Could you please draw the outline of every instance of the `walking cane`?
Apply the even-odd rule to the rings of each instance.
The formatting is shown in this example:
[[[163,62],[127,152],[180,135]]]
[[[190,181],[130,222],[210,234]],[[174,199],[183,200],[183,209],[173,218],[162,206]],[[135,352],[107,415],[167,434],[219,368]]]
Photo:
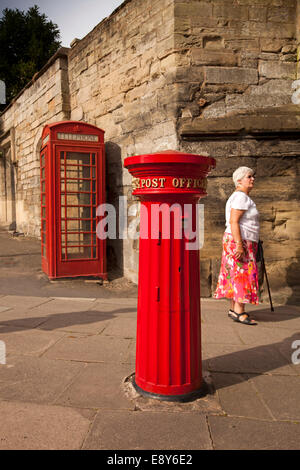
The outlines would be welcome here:
[[[264,255],[263,250],[263,245],[262,247],[263,242],[261,241],[259,241],[258,246],[258,258],[260,262],[261,260],[262,265],[263,273],[265,276],[266,281],[267,285],[268,292],[271,310],[273,313],[274,311],[271,295],[268,279],[267,273],[265,265]]]

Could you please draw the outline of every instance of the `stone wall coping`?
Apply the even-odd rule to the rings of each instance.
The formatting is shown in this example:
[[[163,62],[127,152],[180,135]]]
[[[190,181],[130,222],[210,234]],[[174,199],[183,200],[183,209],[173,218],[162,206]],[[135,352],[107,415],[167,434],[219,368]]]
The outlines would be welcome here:
[[[202,136],[209,136],[214,135],[219,136],[234,135],[256,135],[286,133],[300,133],[300,105],[289,104],[284,106],[272,107],[258,108],[254,110],[245,110],[236,112],[223,117],[212,119],[204,119],[200,117],[182,123],[179,130],[181,137],[185,138],[196,138]]]
[[[70,49],[71,48],[64,47],[60,47],[56,52],[40,70],[36,73],[34,75],[32,78],[25,86],[13,99],[9,104],[0,114],[0,116],[4,115],[7,110],[11,107],[24,92],[27,88],[29,88],[45,73],[48,68],[50,68],[57,59],[65,57],[69,57],[68,56]]]

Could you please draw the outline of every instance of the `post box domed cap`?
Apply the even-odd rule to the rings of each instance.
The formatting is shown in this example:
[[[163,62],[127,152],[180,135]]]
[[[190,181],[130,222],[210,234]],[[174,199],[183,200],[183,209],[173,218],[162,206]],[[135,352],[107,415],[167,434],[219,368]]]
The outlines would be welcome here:
[[[133,165],[148,164],[158,164],[171,163],[203,165],[207,165],[213,168],[216,166],[216,162],[214,158],[209,157],[197,154],[193,154],[181,152],[176,150],[166,150],[150,154],[146,154],[128,157],[124,161],[124,166],[129,167]]]

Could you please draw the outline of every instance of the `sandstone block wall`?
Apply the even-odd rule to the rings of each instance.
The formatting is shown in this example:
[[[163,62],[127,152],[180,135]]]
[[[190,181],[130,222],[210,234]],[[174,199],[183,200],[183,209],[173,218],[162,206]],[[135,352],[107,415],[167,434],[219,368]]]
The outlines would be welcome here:
[[[182,118],[199,116],[203,118],[216,118],[241,109],[252,109],[262,106],[278,106],[291,103],[292,83],[296,78],[297,48],[296,20],[297,4],[296,0],[256,0],[237,0],[187,1],[175,2],[175,47],[179,49],[175,59],[182,77],[180,111]]]
[[[292,104],[293,86],[297,78],[297,49],[299,37],[296,26],[297,16],[297,2],[276,0],[186,1],[182,0],[175,5],[175,31],[178,71],[182,71],[181,92],[178,104],[178,134],[181,150],[193,153],[206,153],[216,158],[218,166],[209,179],[208,198],[202,201],[205,205],[205,243],[201,251],[203,276],[202,296],[213,295],[220,267],[221,243],[225,220],[224,211],[226,200],[234,189],[231,175],[238,166],[249,166],[256,171],[257,178],[255,188],[251,194],[261,214],[261,235],[265,242],[265,255],[274,297],[281,301],[299,300],[300,254],[299,195],[297,189],[299,182],[299,114],[294,116],[295,123],[294,130],[285,129],[287,116],[278,117],[281,111]],[[247,121],[245,125],[231,126],[230,116],[241,115]],[[247,124],[250,129],[257,126],[257,134],[247,130]],[[274,112],[263,112],[267,107]],[[192,126],[193,130],[186,132],[187,128]]]
[[[69,119],[68,93],[67,60],[64,49],[59,54],[55,55],[48,65],[40,72],[7,109],[1,119],[1,146],[3,154],[1,161],[0,172],[1,201],[0,224],[27,234],[40,237],[40,162],[39,157],[42,128],[47,123]]]

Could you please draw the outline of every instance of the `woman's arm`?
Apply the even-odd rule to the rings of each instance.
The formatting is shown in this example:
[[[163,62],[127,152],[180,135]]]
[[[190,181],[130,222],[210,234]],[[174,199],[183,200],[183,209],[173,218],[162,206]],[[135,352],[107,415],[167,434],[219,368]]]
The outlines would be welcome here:
[[[241,210],[235,209],[232,208],[230,214],[230,221],[231,231],[233,238],[237,245],[236,252],[236,254],[237,258],[241,258],[243,256],[244,252],[243,248],[241,235],[240,230],[239,221],[242,216],[245,212],[245,210]]]

